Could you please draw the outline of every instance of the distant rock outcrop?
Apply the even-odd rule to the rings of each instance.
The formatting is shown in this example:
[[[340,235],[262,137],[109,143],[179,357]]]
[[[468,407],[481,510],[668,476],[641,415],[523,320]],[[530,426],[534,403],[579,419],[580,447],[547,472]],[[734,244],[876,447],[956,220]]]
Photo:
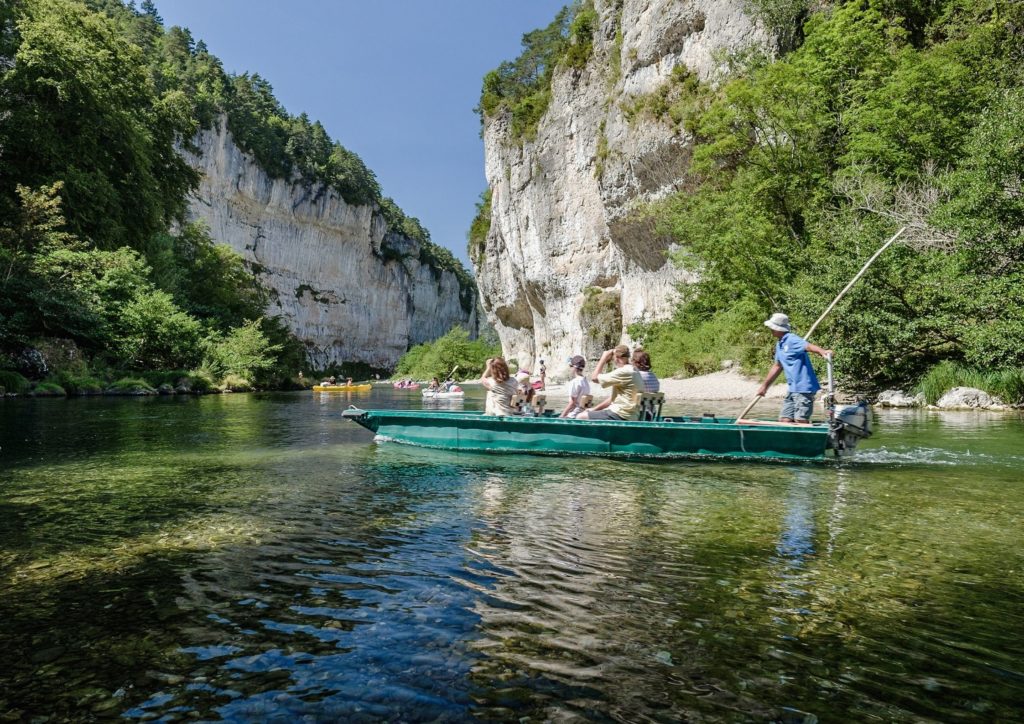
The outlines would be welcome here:
[[[199,153],[184,153],[203,176],[189,207],[189,218],[205,220],[214,241],[232,246],[272,293],[268,313],[281,316],[293,333],[305,343],[310,364],[321,369],[340,362],[360,362],[379,367],[391,367],[410,346],[440,337],[457,324],[476,332],[476,301],[473,289],[462,284],[454,272],[439,268],[417,241],[388,231],[386,222],[373,206],[351,206],[332,188],[272,178],[234,142],[223,121],[213,129],[200,132],[194,141]]]
[[[636,206],[678,190],[689,164],[692,138],[669,118],[638,114],[629,110],[684,75],[709,83],[720,69],[724,53],[747,48],[769,49],[773,44],[767,33],[745,13],[743,0],[625,0],[594,3],[600,19],[591,58],[582,70],[560,68],[554,76],[551,101],[532,141],[514,137],[507,114],[484,118],[486,176],[492,194],[489,234],[474,260],[484,309],[497,330],[505,352],[528,367],[541,356],[558,362],[577,352],[595,358],[606,345],[618,343],[629,323],[665,317],[672,311],[677,286],[695,278],[669,261],[670,243],[657,233],[651,222],[634,213]]]

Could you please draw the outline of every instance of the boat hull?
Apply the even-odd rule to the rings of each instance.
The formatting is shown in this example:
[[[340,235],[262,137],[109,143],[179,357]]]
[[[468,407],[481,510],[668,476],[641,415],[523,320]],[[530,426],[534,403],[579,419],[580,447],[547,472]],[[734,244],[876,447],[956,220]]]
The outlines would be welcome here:
[[[450,412],[349,409],[343,415],[387,440],[426,447],[477,452],[672,458],[714,457],[792,460],[817,460],[825,457],[829,433],[827,425],[736,424],[731,420],[709,418],[651,422],[627,421],[587,421],[548,417],[495,417],[473,412]]]
[[[314,392],[352,392],[361,391],[359,392],[370,391],[372,388],[372,384],[362,384],[358,385],[316,385],[312,388]]]

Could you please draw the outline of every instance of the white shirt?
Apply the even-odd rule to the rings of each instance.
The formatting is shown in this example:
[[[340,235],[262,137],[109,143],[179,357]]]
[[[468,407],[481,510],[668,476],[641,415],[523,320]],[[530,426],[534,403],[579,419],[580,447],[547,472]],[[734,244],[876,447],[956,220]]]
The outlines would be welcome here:
[[[585,409],[578,405],[579,397],[591,394],[590,384],[586,377],[581,376],[577,376],[571,381],[569,392],[571,400],[576,400],[577,404],[569,412],[567,416],[573,418]]]

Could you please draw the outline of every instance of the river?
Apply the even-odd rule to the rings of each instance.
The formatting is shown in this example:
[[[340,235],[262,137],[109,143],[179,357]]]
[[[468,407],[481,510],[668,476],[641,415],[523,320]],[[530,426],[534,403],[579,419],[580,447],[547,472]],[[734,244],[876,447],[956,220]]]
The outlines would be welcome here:
[[[0,714],[7,720],[88,719],[282,721],[460,721],[464,720],[661,721],[1011,720],[1021,718],[1024,683],[1024,420],[1017,414],[908,412],[879,414],[877,432],[853,463],[791,465],[711,461],[665,462],[463,454],[373,443],[369,433],[339,416],[345,406],[420,407],[418,394],[381,388],[364,395],[260,394],[138,399],[0,400]],[[482,400],[474,389],[464,409],[480,409]],[[701,412],[692,404],[665,412]]]

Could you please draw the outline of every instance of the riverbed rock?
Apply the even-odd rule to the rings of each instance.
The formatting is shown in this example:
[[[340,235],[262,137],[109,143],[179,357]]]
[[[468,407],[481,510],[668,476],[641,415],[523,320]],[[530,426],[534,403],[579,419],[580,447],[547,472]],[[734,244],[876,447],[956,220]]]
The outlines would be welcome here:
[[[775,40],[746,11],[746,0],[625,0],[594,3],[600,22],[593,38],[593,53],[583,69],[561,67],[554,73],[550,102],[533,138],[516,138],[508,113],[484,118],[485,172],[491,195],[490,227],[482,247],[470,250],[484,309],[499,335],[504,352],[529,370],[539,358],[561,360],[578,353],[595,360],[607,346],[628,338],[625,329],[632,323],[666,318],[674,311],[679,285],[696,281],[696,273],[671,263],[672,243],[641,210],[685,185],[693,146],[692,135],[665,114],[635,109],[693,77],[706,84],[718,83],[727,54],[745,49],[773,53]]]
[[[878,407],[889,408],[913,408],[925,406],[926,400],[922,394],[911,395],[901,390],[885,390],[879,394],[875,403]]]
[[[980,389],[967,387],[956,387],[945,393],[937,402],[935,407],[941,409],[1006,409],[1004,403],[997,397],[992,396]]]
[[[158,394],[163,395],[171,395],[175,394],[175,388],[168,383],[162,383],[157,389]]]

